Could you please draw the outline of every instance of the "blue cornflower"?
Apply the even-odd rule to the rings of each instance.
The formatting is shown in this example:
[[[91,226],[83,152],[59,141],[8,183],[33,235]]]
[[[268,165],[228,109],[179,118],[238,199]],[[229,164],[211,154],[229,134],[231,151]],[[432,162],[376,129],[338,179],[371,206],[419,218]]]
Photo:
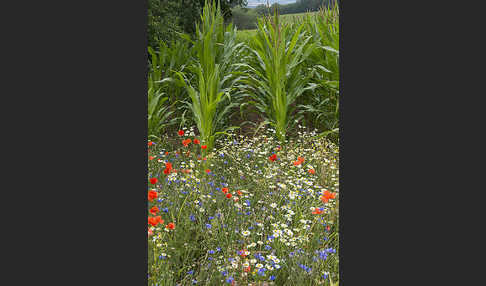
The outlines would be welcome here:
[[[192,213],[189,217],[191,221],[194,221],[192,222],[196,221],[196,219],[194,215]]]
[[[170,212],[168,211],[170,210],[166,207],[167,208],[163,208],[162,211],[166,213]]]
[[[233,277],[228,277],[230,278],[226,279],[227,284],[228,283],[232,283],[234,281]]]
[[[214,218],[215,217],[211,216],[207,219],[211,220],[214,219]]]
[[[214,254],[216,252],[213,250],[209,250],[208,253],[210,254]]]
[[[192,275],[194,272],[195,271],[191,270],[187,272],[188,275]]]
[[[270,276],[270,281],[274,281],[276,277],[273,275]]]
[[[273,248],[269,245],[265,245],[265,249],[267,250],[271,250]]]
[[[264,276],[265,274],[265,268],[260,268],[257,273],[261,276]]]

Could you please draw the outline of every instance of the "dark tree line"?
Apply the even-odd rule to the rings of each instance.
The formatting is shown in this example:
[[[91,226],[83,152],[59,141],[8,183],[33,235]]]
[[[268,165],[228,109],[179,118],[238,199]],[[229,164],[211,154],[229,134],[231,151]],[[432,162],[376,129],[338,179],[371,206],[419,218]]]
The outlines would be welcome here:
[[[182,32],[190,34],[194,34],[197,20],[198,21],[206,0],[148,0],[148,45],[156,48],[159,41],[170,42],[177,38],[177,32]],[[245,6],[248,0],[214,0],[220,2],[222,12],[227,21],[232,17],[231,8],[238,6]]]
[[[273,14],[274,9],[277,8],[280,14],[289,14],[306,12],[311,11],[318,11],[323,5],[327,6],[335,3],[338,0],[298,0],[294,3],[286,4],[284,5],[276,3],[271,5],[270,9],[265,5],[260,5],[255,8],[255,11],[260,15],[267,15],[269,12]]]

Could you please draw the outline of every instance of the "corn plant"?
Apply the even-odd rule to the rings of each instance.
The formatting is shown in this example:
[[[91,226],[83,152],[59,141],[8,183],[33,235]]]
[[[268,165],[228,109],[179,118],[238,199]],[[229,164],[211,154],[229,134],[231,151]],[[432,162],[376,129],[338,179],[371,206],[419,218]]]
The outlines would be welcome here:
[[[287,130],[295,119],[295,100],[305,91],[314,87],[309,81],[309,77],[302,73],[303,63],[313,50],[313,45],[310,41],[311,36],[303,32],[304,25],[295,26],[291,24],[280,24],[278,15],[275,11],[275,17],[259,19],[257,34],[252,40],[250,45],[253,56],[249,64],[241,63],[247,70],[247,76],[240,81],[244,83],[240,87],[246,91],[250,99],[247,103],[242,104],[242,108],[247,104],[253,104],[265,117],[264,123],[269,123],[275,128],[277,137],[281,142],[285,142]]]
[[[201,22],[196,25],[197,34],[196,39],[193,43],[195,54],[194,64],[189,69],[194,76],[195,80],[194,86],[188,78],[188,73],[177,73],[184,84],[189,95],[190,101],[184,101],[192,114],[203,143],[207,145],[209,152],[213,147],[215,138],[230,129],[234,129],[237,127],[228,127],[222,131],[223,121],[233,107],[237,106],[237,102],[232,102],[230,93],[234,90],[235,83],[238,79],[238,72],[235,63],[235,59],[240,54],[243,44],[236,41],[236,31],[231,24],[225,28],[220,6],[206,1],[201,18]]]
[[[176,118],[170,119],[173,112],[169,110],[170,106],[166,105],[168,98],[153,82],[149,81],[148,85],[148,133],[149,137],[159,137],[167,127],[171,125],[176,123]]]
[[[331,8],[323,8],[312,17],[308,16],[304,21],[305,29],[311,35],[316,47],[307,60],[306,65],[312,70],[311,75],[311,81],[317,84],[315,90],[309,96],[303,97],[299,103],[300,113],[310,115],[314,124],[324,131],[322,134],[336,134],[339,126],[339,17],[337,4]]]
[[[155,50],[150,47],[147,49],[151,58],[148,79],[152,84],[156,90],[160,89],[168,98],[166,103],[170,105],[170,109],[173,113],[173,118],[178,118],[179,123],[184,116],[185,110],[183,102],[187,97],[187,93],[183,84],[176,75],[179,72],[185,72],[188,68],[192,60],[192,48],[187,40],[186,41],[183,33],[182,36],[178,40],[168,44],[164,42],[159,42],[158,50]]]

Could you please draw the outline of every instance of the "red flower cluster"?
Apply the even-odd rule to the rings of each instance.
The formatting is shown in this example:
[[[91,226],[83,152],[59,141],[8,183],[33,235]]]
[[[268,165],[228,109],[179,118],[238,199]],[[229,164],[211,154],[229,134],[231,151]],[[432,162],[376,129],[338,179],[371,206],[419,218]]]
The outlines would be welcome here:
[[[323,203],[326,203],[330,200],[328,199],[335,199],[336,194],[332,192],[330,192],[327,190],[326,189],[323,193],[323,194],[320,198]]]
[[[160,217],[162,216],[157,216],[155,217],[148,217],[148,224],[149,224],[155,227],[156,225],[160,223],[161,224],[165,223],[164,222],[164,220]]]
[[[294,162],[293,163],[294,166],[297,166],[303,163],[305,159],[302,157],[298,157],[298,160]]]
[[[164,174],[166,174],[166,175],[171,173],[173,170],[172,164],[170,162],[166,162],[165,164],[166,168],[164,170]]]
[[[315,170],[314,169],[310,169],[307,171],[311,174],[315,174]]]
[[[179,136],[183,136],[184,135],[184,131],[183,130],[179,130],[178,133]]]
[[[159,210],[157,206],[154,206],[149,210],[151,214],[155,216]]]
[[[277,159],[277,155],[275,154],[274,154],[270,156],[269,159],[269,160],[273,162]]]
[[[192,140],[190,139],[185,139],[187,140],[182,140],[182,146],[183,144],[185,148],[186,147],[190,144],[191,144]]]
[[[201,148],[203,149],[207,149],[207,145],[202,145]]]
[[[200,140],[196,139],[194,139],[194,144],[200,144]]]
[[[152,190],[148,192],[148,200],[151,201],[156,198],[157,198],[158,195],[156,191]]]
[[[175,228],[175,224],[171,222],[172,223],[167,224],[166,227],[168,229],[173,230]]]
[[[150,183],[152,184],[156,184],[157,182],[157,178],[150,178]]]
[[[315,215],[319,214],[322,214],[324,212],[322,211],[318,208],[314,208],[316,209],[311,213],[313,214],[317,214]]]

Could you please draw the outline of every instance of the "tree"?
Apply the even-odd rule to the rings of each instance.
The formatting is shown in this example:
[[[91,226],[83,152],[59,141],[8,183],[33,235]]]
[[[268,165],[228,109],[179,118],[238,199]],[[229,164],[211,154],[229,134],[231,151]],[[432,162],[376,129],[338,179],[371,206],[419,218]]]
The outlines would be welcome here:
[[[177,32],[184,32],[194,36],[195,33],[196,23],[200,21],[200,17],[206,0],[148,0],[148,45],[156,48],[159,41],[169,42],[177,37]],[[221,6],[221,10],[224,17],[225,21],[230,21],[232,14],[230,9],[239,6],[247,6],[247,0],[213,0],[217,3],[219,1]]]

